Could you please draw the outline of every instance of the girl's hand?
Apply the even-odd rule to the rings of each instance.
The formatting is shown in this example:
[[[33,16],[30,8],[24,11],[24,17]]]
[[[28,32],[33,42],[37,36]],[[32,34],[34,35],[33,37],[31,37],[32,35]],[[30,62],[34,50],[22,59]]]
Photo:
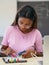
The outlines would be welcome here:
[[[22,58],[30,58],[34,55],[33,54],[35,54],[35,51],[33,50],[27,50],[26,53],[22,54]],[[31,54],[32,53],[32,56]]]
[[[9,55],[16,52],[9,47],[5,50],[1,52],[6,55]]]
[[[9,51],[5,50],[1,52],[6,55],[6,56],[10,54]]]

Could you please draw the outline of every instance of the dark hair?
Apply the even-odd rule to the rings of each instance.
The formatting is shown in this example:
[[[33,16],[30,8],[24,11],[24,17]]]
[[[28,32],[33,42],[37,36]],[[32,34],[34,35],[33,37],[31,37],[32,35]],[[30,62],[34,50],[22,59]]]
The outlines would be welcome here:
[[[12,24],[12,26],[14,26],[18,24],[18,21],[19,17],[23,17],[28,18],[33,21],[33,25],[32,26],[33,28],[37,28],[37,15],[33,7],[32,7],[28,5],[27,5],[23,7],[19,10],[18,11],[16,15],[15,20]]]

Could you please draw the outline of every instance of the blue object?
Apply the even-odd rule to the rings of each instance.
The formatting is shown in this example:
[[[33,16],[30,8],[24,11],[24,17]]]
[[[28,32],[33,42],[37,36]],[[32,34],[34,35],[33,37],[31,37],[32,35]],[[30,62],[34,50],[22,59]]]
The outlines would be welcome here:
[[[19,53],[18,54],[19,56],[26,52],[25,50]]]

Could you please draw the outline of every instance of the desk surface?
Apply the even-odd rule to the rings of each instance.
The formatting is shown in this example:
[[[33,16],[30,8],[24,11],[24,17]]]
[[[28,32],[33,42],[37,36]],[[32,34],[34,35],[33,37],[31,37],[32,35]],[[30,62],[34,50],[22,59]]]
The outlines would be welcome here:
[[[44,39],[44,45],[43,49],[44,53],[43,64],[44,65],[49,65],[49,36],[45,36]]]
[[[31,64],[31,65],[41,65],[39,62],[39,61],[43,61],[43,57],[33,57],[33,58],[28,58],[28,59],[26,59],[27,61],[26,63],[9,63],[8,65],[13,65],[14,64],[14,65],[30,65]],[[0,65],[7,65],[7,63],[4,62],[3,59],[0,57]],[[1,48],[1,45],[0,45],[0,48]],[[43,65],[43,64],[42,65]]]
[[[32,57],[34,58],[25,59],[28,61],[25,63],[9,63],[8,65],[14,65],[12,64],[17,65],[31,65],[29,64],[34,65],[42,65],[38,63],[40,62],[37,61],[42,61],[44,59],[41,57]],[[7,65],[7,62],[6,64],[2,59],[1,57],[0,59],[0,65]]]

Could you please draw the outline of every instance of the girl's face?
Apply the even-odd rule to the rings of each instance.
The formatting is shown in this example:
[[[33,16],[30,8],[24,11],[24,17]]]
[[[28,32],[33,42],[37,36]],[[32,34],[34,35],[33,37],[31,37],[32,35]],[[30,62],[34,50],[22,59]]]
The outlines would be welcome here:
[[[33,22],[29,19],[28,18],[20,17],[18,20],[18,25],[20,30],[25,33],[29,31],[32,26]]]

